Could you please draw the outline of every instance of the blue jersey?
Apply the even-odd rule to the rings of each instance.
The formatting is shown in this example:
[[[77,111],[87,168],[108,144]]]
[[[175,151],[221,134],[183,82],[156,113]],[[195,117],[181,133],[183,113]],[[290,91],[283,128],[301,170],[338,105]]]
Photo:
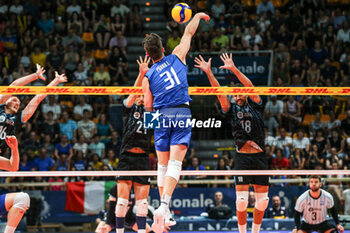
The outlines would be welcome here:
[[[150,90],[154,98],[153,105],[153,109],[160,109],[166,107],[171,107],[183,104],[187,102],[192,101],[188,93],[187,71],[187,67],[176,55],[172,54],[173,55],[166,56],[160,61],[156,62],[149,70],[145,75],[149,80]]]

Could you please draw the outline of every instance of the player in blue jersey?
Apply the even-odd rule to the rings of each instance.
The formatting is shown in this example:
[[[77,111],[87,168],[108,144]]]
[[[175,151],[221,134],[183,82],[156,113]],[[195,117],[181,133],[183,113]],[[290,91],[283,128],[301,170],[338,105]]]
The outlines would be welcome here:
[[[0,95],[0,103],[6,102],[0,105],[0,154],[5,154],[8,147],[11,149],[11,157],[10,159],[0,156],[0,169],[4,170],[13,171],[18,170],[19,162],[18,144],[15,135],[16,131],[22,123],[24,123],[28,121],[34,113],[37,107],[40,103],[47,95],[37,95],[31,100],[23,111],[19,111],[20,104],[20,100],[16,97],[9,95]],[[7,219],[8,219],[4,233],[14,233],[17,226],[22,218],[24,213],[29,207],[30,203],[30,199],[28,194],[20,192],[0,195],[0,215],[3,215],[7,213]],[[56,72],[56,78],[47,86],[55,86],[62,82],[66,82],[67,78],[63,75],[58,75]],[[38,74],[24,77],[16,84],[25,85],[25,83],[38,76]],[[45,71],[39,67],[41,77]]]
[[[164,56],[164,50],[161,37],[154,33],[144,38],[143,45],[147,55],[151,58],[154,64],[146,74],[142,84],[145,97],[145,105],[146,111],[150,111],[154,109],[156,113],[154,117],[161,115],[162,120],[168,122],[187,122],[191,117],[189,106],[190,97],[188,91],[186,56],[190,48],[191,40],[197,29],[200,19],[209,20],[210,17],[204,13],[197,13],[186,27],[180,43],[169,56]],[[161,205],[154,213],[154,220],[153,229],[156,233],[161,232],[169,225],[174,225],[176,222],[170,220],[169,202],[179,179],[183,160],[188,147],[191,135],[191,129],[189,125],[182,127],[173,125],[168,128],[162,127],[155,129],[154,134],[155,147],[157,152],[158,162],[158,174],[157,179],[161,200]]]
[[[235,165],[234,170],[267,170],[268,166],[264,140],[265,138],[263,118],[261,112],[257,109],[257,105],[260,105],[262,101],[259,95],[234,95],[235,103],[231,103],[226,95],[217,95],[224,113],[231,119],[232,133],[235,143],[237,152],[235,158]],[[253,185],[255,193],[255,203],[253,215],[252,233],[259,233],[264,214],[269,202],[268,194],[269,184],[269,176],[235,176],[236,200],[236,209],[239,233],[247,233],[247,210],[250,183]],[[253,87],[252,82],[242,73],[238,69],[234,64],[232,58],[232,54],[223,53],[220,57],[224,64],[220,69],[227,69],[234,73],[241,83],[246,87]],[[207,75],[210,82],[213,87],[220,87],[219,83],[216,79],[211,70],[211,59],[207,62],[200,56],[194,60],[198,64],[194,66],[203,70]]]

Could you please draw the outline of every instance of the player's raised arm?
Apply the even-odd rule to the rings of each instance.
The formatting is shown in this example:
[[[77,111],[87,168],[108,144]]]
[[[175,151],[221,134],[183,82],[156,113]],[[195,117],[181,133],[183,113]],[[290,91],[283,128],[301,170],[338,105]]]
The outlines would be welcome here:
[[[0,156],[0,169],[10,171],[17,171],[19,167],[19,163],[20,159],[19,158],[18,145],[17,138],[14,136],[6,136],[5,140],[7,144],[11,149],[11,158],[9,159]]]
[[[41,66],[37,64],[37,70],[35,73],[19,78],[12,82],[9,86],[24,86],[31,82],[32,82],[38,79],[39,78],[45,81],[45,77],[42,75],[45,73],[45,69],[41,67]],[[0,95],[0,104],[2,104],[6,102],[12,95]]]
[[[232,54],[228,55],[227,53],[223,53],[220,57],[224,64],[224,65],[219,67],[222,69],[226,69],[229,70],[235,74],[242,84],[246,87],[254,87],[251,81],[241,72],[239,70],[234,64],[233,60],[232,59]],[[249,97],[256,103],[260,104],[261,103],[261,99],[259,95],[250,95]]]
[[[185,64],[186,56],[190,48],[191,42],[191,40],[197,29],[200,21],[203,17],[207,22],[210,18],[207,14],[200,12],[202,13],[197,13],[192,19],[186,27],[184,33],[178,46],[176,46],[172,53],[179,57],[182,61]]]
[[[209,80],[212,87],[220,87],[220,85],[219,83],[213,74],[211,68],[211,58],[209,58],[208,62],[205,61],[201,55],[198,56],[200,57],[196,57],[195,60],[196,64],[195,67],[202,69],[206,74]],[[230,104],[229,100],[227,96],[228,95],[217,95],[218,98],[222,108],[224,112],[227,112],[229,110]]]
[[[145,75],[149,69],[148,64],[149,66],[150,58],[151,57],[145,56],[144,60],[140,55],[139,60],[138,59],[137,62],[139,66],[139,73],[137,78],[134,84],[134,87],[138,87],[142,86],[143,80]],[[127,107],[131,107],[134,103],[137,96],[132,94],[128,96],[124,103]]]
[[[142,88],[144,95],[144,102],[145,110],[148,111],[152,111],[153,109],[153,96],[150,90],[149,82],[148,78],[144,78],[142,82]]]
[[[42,95],[37,95],[29,102],[24,110],[23,109],[22,116],[22,122],[24,123],[28,121],[34,113],[36,110],[41,101],[48,95],[46,94]],[[61,83],[66,82],[67,82],[67,76],[66,78],[65,74],[59,75],[56,71],[55,74],[55,79],[49,84],[46,86],[56,86]]]

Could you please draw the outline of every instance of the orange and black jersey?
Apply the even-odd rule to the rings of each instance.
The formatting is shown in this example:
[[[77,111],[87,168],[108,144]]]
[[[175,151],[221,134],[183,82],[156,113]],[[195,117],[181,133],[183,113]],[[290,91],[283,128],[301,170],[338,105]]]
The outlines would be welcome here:
[[[235,104],[231,103],[230,108],[225,114],[231,120],[232,130],[232,134],[236,145],[238,150],[242,148],[246,142],[250,140],[255,142],[264,152],[265,150],[265,140],[264,123],[262,113],[258,110],[260,106],[254,102],[248,97],[246,105],[242,106]]]
[[[133,148],[137,148],[137,147],[141,149],[148,154],[150,147],[150,139],[151,135],[148,129],[144,129],[143,120],[143,116],[145,111],[144,106],[138,106],[134,103],[129,109],[123,102],[123,137],[120,154],[122,154]]]

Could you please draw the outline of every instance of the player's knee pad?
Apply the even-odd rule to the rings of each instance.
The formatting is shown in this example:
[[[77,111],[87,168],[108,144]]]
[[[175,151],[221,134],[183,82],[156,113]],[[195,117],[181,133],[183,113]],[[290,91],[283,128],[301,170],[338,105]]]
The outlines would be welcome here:
[[[140,216],[142,217],[147,216],[148,212],[148,203],[147,199],[144,199],[136,201],[136,216]]]
[[[236,207],[237,211],[244,212],[242,211],[246,211],[248,204],[248,193],[249,195],[248,191],[236,191]]]
[[[13,207],[21,209],[25,211],[30,207],[30,198],[28,194],[23,192],[19,192],[21,193],[17,193],[14,199],[13,203]]]
[[[261,211],[265,211],[266,207],[267,208],[269,201],[268,193],[267,192],[265,193],[255,193],[255,200],[256,198],[255,204],[255,208]]]
[[[117,202],[115,210],[115,215],[118,217],[125,217],[126,213],[127,213],[127,209],[129,201],[126,199],[123,198],[119,198],[118,197]]]
[[[157,184],[158,186],[163,187],[164,182],[164,178],[166,174],[168,167],[167,165],[162,165],[158,163],[157,170]]]
[[[180,174],[182,167],[182,162],[181,162],[177,160],[170,160],[168,164],[168,168],[166,173],[165,176],[169,176],[173,178],[177,181],[179,180]]]

